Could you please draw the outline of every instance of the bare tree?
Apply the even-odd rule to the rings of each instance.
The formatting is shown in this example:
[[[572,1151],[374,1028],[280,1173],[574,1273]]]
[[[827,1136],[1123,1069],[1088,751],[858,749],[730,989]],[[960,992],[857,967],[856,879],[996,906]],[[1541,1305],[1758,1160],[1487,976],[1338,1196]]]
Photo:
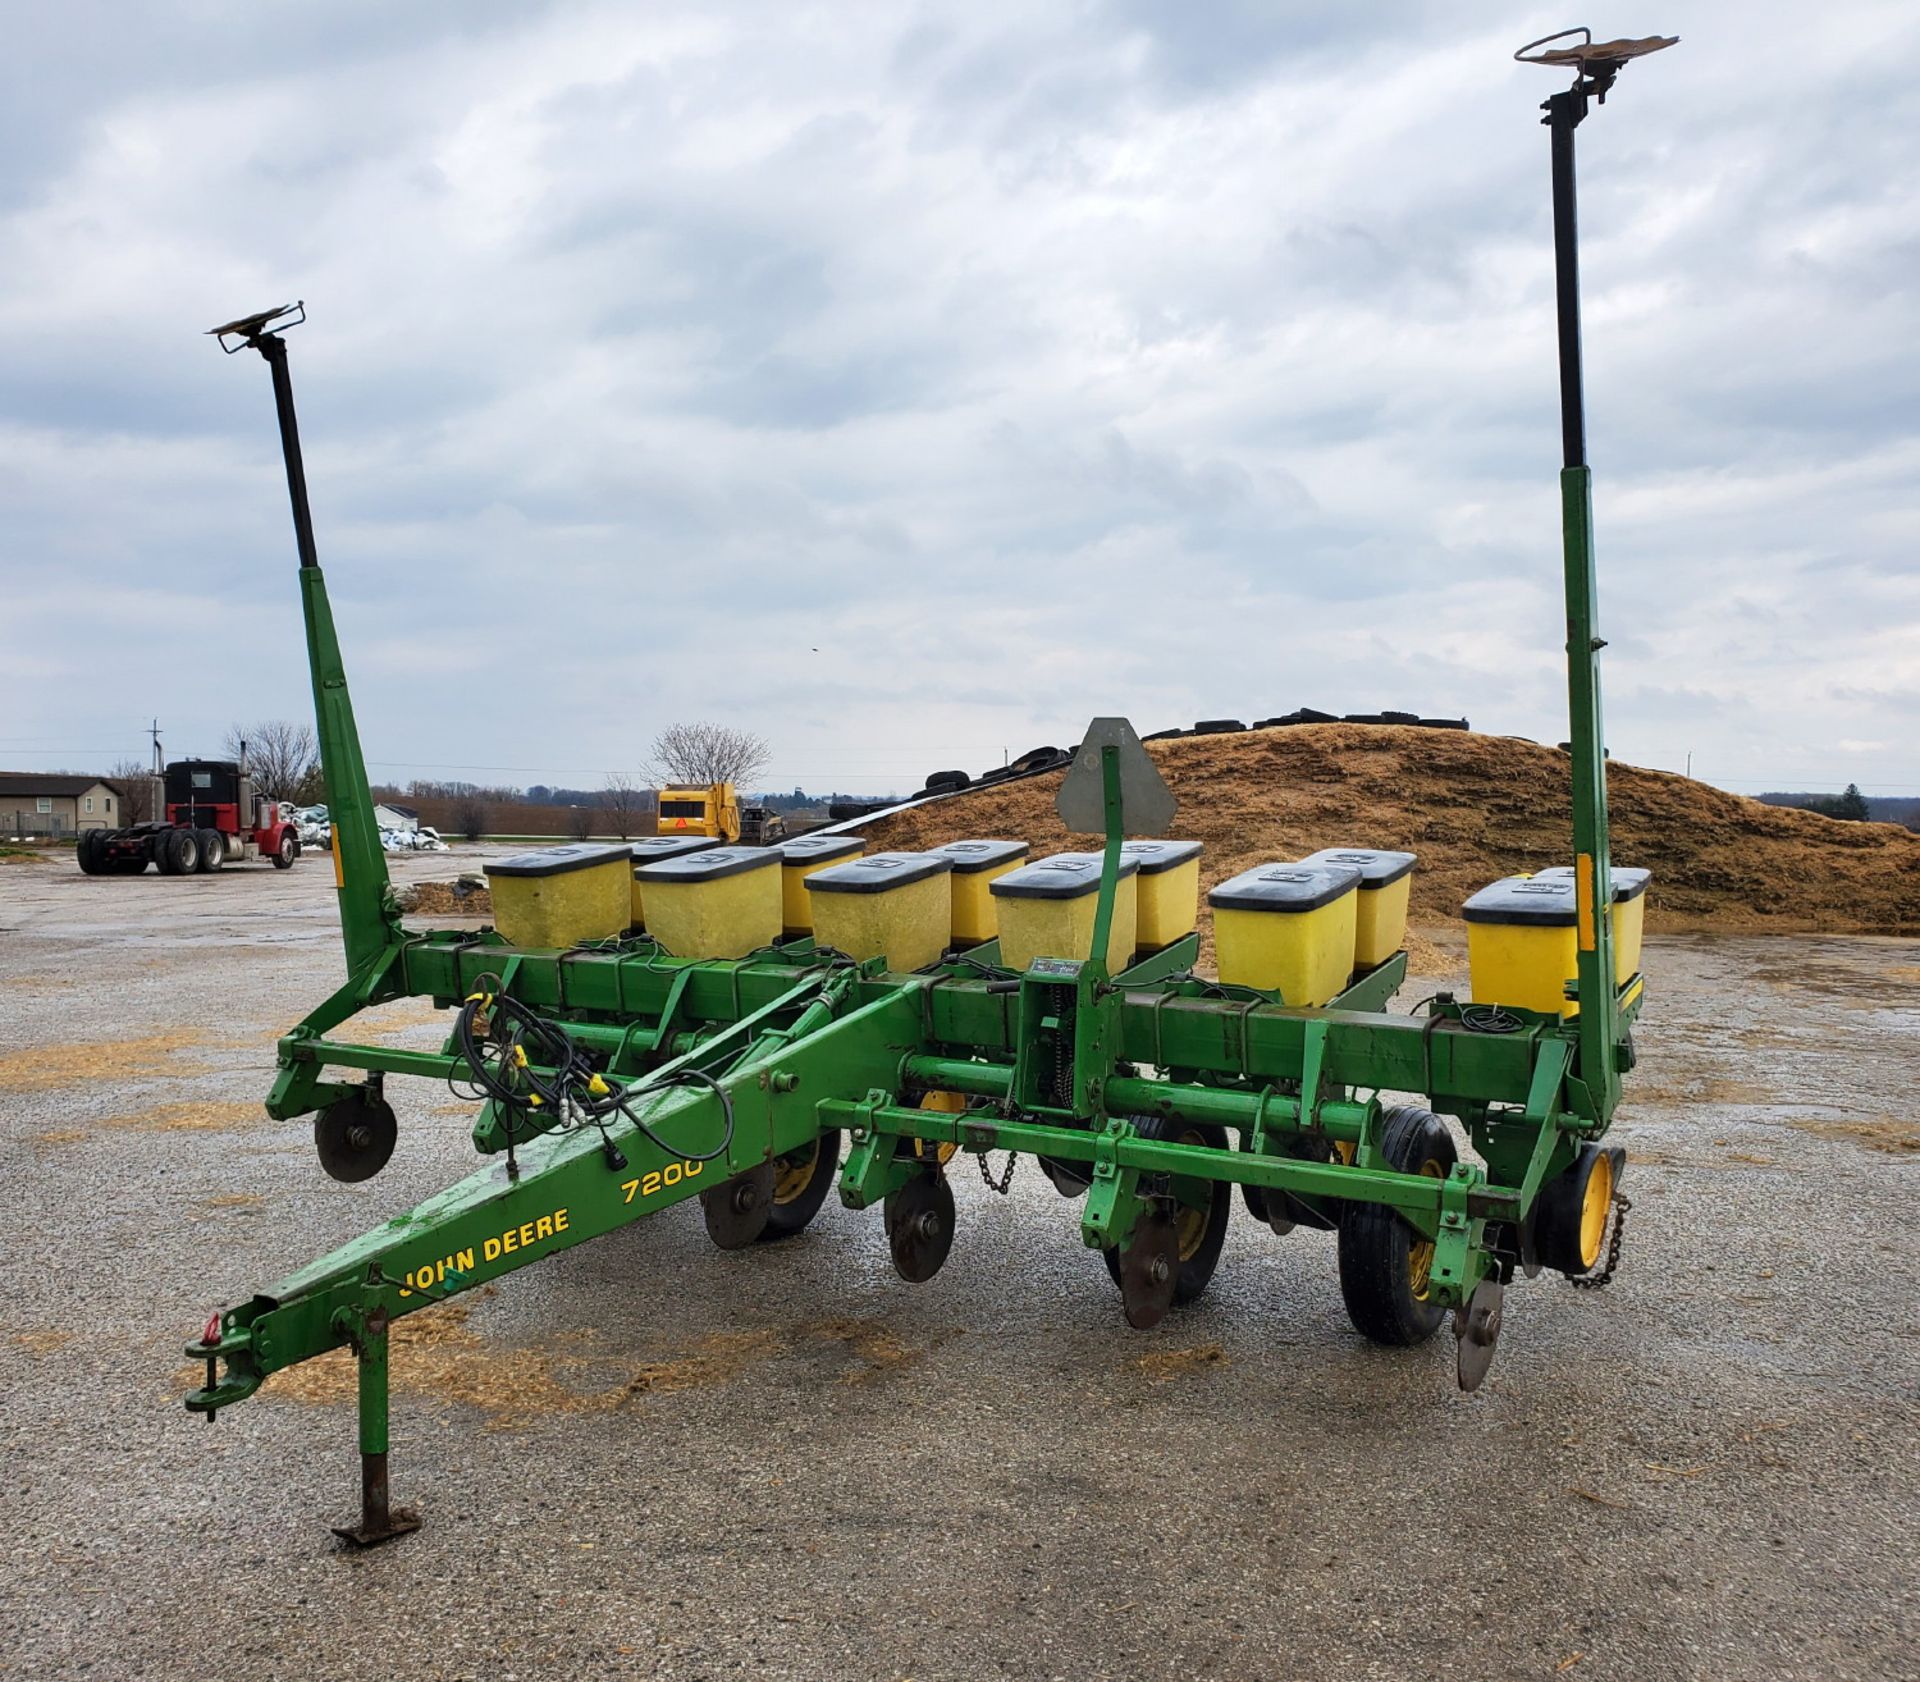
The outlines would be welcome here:
[[[310,803],[321,788],[317,745],[310,725],[284,720],[267,720],[249,726],[235,725],[228,731],[223,747],[229,758],[240,759],[244,745],[246,763],[257,790],[271,800]]]
[[[615,832],[623,840],[630,839],[649,801],[649,793],[624,774],[609,773],[599,803],[608,814]]]
[[[760,735],[707,721],[670,724],[653,740],[647,773],[661,784],[705,785],[725,781],[743,787],[764,770],[773,756],[768,742]]]
[[[486,831],[488,814],[486,806],[475,792],[459,797],[455,809],[455,822],[461,835],[469,842],[478,842]]]
[[[567,826],[568,833],[574,841],[585,841],[591,833],[593,826],[593,809],[585,805],[575,805],[568,811]]]
[[[120,822],[126,826],[135,825],[154,815],[155,801],[154,776],[149,763],[127,757],[117,762],[109,769],[106,779],[120,791],[121,801]]]

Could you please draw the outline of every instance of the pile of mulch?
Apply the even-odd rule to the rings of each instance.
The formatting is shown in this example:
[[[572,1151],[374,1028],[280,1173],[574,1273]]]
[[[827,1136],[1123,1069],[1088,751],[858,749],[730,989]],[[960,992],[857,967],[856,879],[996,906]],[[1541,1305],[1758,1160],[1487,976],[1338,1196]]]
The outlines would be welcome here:
[[[1414,922],[1452,921],[1468,895],[1499,877],[1570,863],[1570,758],[1558,750],[1518,739],[1463,732],[1330,724],[1167,740],[1146,745],[1180,804],[1170,835],[1204,841],[1203,887],[1264,861],[1296,859],[1325,846],[1362,846],[1412,850],[1420,856],[1411,894]],[[1661,931],[1920,933],[1920,836],[1896,825],[1843,821],[1750,800],[1684,777],[1615,763],[1608,770],[1614,859],[1652,870],[1648,926]],[[1066,832],[1053,811],[1062,772],[939,800],[862,826],[870,849],[918,850],[965,837],[1010,837],[1028,840],[1036,855],[1095,844]]]

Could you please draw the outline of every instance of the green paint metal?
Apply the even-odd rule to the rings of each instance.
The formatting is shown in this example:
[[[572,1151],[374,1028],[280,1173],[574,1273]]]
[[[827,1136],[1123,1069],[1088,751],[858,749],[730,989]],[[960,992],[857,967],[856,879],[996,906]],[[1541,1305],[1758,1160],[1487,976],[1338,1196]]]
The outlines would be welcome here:
[[[251,1395],[269,1374],[341,1346],[355,1350],[360,1372],[361,1521],[340,1534],[373,1542],[412,1526],[386,1499],[388,1328],[392,1320],[683,1202],[840,1128],[852,1141],[839,1186],[848,1207],[868,1207],[929,1168],[924,1149],[1009,1150],[1083,1168],[1090,1187],[1080,1229],[1088,1246],[1123,1245],[1156,1197],[1192,1204],[1224,1181],[1331,1210],[1356,1202],[1388,1205],[1434,1245],[1429,1299],[1458,1310],[1484,1280],[1512,1276],[1540,1189],[1611,1122],[1641,991],[1612,988],[1608,917],[1598,911],[1580,952],[1577,1020],[1517,1015],[1507,1033],[1479,1032],[1470,1013],[1443,996],[1424,1017],[1394,1016],[1385,1008],[1405,974],[1404,954],[1359,977],[1327,1009],[1301,1010],[1192,978],[1193,939],[1113,979],[1103,965],[1124,827],[1117,750],[1100,748],[1106,835],[1092,949],[1001,977],[992,946],[930,974],[890,975],[798,942],[735,962],[680,962],[640,940],[568,953],[510,948],[495,933],[403,932],[387,878],[338,641],[312,540],[284,344],[268,317],[230,328],[272,368],[300,553],[307,649],[334,828],[347,982],[283,1039],[268,1108],[278,1118],[306,1114],[360,1090],[344,1073],[446,1080],[467,1068],[455,1045],[427,1054],[331,1037],[364,1008],[405,995],[452,1007],[479,989],[504,993],[561,1027],[643,1106],[646,1124],[516,1132],[516,1152],[222,1312],[188,1352],[207,1363],[209,1379],[186,1403],[209,1417]],[[1605,883],[1608,861],[1589,469],[1570,459],[1562,477],[1576,868]],[[1413,1092],[1464,1123],[1478,1155],[1441,1179],[1395,1171],[1380,1148],[1381,1092]],[[1148,1116],[1221,1126],[1235,1142],[1223,1148],[1142,1136]],[[1550,105],[1557,187],[1570,177],[1571,124]],[[929,1090],[969,1094],[980,1106],[956,1115],[918,1107]],[[491,1109],[475,1129],[483,1153],[502,1142]],[[719,1139],[731,1115],[725,1155],[693,1162]],[[710,1084],[670,1084],[694,1069]]]

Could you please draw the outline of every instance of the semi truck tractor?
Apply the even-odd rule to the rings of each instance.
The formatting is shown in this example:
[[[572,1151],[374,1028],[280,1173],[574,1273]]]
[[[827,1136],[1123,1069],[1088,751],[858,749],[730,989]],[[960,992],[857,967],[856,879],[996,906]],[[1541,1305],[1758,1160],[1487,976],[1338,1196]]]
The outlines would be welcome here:
[[[244,767],[237,762],[190,759],[168,763],[164,770],[164,817],[120,829],[84,831],[77,847],[79,868],[88,875],[141,873],[152,863],[162,874],[179,875],[218,870],[230,861],[264,860],[283,870],[291,867],[301,852],[297,825],[284,816],[278,803],[258,793]]]

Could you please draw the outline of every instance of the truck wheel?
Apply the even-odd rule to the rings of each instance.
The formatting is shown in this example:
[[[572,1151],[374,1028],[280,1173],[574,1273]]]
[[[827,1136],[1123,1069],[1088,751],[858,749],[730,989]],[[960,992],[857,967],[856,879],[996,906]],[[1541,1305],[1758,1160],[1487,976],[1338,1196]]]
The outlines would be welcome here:
[[[164,864],[174,876],[192,874],[198,870],[200,851],[197,833],[188,829],[175,829],[169,833],[165,840]]]
[[[152,857],[159,872],[164,875],[174,875],[179,873],[173,850],[174,839],[179,832],[172,830],[166,830],[155,835],[151,844]]]
[[[297,837],[291,830],[283,831],[278,849],[273,855],[273,863],[276,869],[289,869],[298,857],[299,846]]]
[[[226,852],[226,839],[224,833],[217,830],[209,829],[196,832],[196,839],[199,850],[198,869],[205,874],[219,870],[225,862]]]
[[[76,849],[78,866],[82,873],[91,876],[103,873],[99,857],[99,849],[103,832],[96,830],[87,830],[80,835]]]

